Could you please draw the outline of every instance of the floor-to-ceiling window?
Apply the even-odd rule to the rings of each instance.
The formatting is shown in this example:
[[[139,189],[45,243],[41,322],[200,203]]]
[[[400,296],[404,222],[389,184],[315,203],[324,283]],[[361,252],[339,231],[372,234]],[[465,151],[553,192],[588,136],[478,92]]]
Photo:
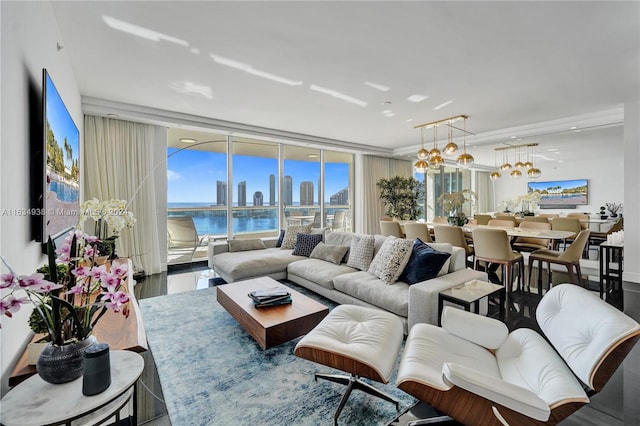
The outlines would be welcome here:
[[[324,151],[324,208],[327,215],[327,221],[333,229],[349,231],[353,229],[352,199],[353,167],[353,154],[331,151]]]
[[[321,153],[318,149],[288,145],[284,145],[283,150],[283,209],[286,223],[298,222],[303,224],[313,222],[316,211],[320,214],[321,172]]]
[[[438,202],[438,198],[445,193],[450,193],[462,191],[466,189],[471,189],[471,171],[448,166],[444,166],[437,169],[428,169],[426,173],[415,173],[414,176],[420,181],[425,183],[424,190],[423,218],[428,221],[432,221],[435,216],[446,216],[450,213],[443,210],[442,205]],[[464,203],[463,210],[467,216],[471,216],[471,203]]]

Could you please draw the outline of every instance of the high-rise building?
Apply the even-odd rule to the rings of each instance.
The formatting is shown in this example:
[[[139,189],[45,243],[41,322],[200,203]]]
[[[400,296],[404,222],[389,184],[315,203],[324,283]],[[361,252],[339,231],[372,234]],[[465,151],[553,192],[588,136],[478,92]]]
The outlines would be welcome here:
[[[226,206],[227,204],[227,183],[223,181],[217,181],[216,184],[216,188],[217,192],[216,197],[216,202],[217,206]]]
[[[292,192],[293,186],[292,177],[290,176],[284,176],[284,186],[283,203],[287,206],[291,206],[293,203],[293,190]]]
[[[348,187],[337,192],[330,197],[330,205],[348,205],[349,203],[349,194]]]
[[[269,179],[269,205],[271,206],[275,206],[275,200],[276,196],[275,187],[275,182],[276,182],[274,174],[270,174]]]
[[[256,206],[263,206],[263,193],[260,191],[256,191],[253,195],[253,205]]]
[[[309,181],[305,181],[300,184],[300,206],[310,206],[314,205],[314,186],[313,182]]]
[[[238,206],[246,206],[246,181],[242,181],[238,183]]]

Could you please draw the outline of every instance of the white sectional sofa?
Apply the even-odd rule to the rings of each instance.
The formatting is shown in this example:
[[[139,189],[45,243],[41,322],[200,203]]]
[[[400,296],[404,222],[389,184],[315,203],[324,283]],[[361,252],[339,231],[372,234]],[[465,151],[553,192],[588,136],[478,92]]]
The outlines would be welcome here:
[[[442,290],[461,284],[474,279],[487,280],[486,273],[465,268],[465,250],[446,244],[429,243],[434,249],[451,253],[447,271],[441,271],[444,275],[410,285],[401,280],[389,285],[371,273],[347,265],[345,261],[338,264],[316,258],[292,255],[292,250],[275,247],[276,239],[263,239],[266,248],[251,250],[230,252],[226,242],[211,243],[209,249],[209,267],[214,269],[227,283],[262,276],[269,276],[275,279],[287,279],[329,299],[341,304],[352,304],[379,308],[396,314],[403,322],[405,333],[416,323],[424,323],[437,324],[438,293]],[[360,234],[337,231],[325,233],[323,239],[326,245],[351,247],[352,239]],[[374,257],[378,253],[387,237],[375,234]]]

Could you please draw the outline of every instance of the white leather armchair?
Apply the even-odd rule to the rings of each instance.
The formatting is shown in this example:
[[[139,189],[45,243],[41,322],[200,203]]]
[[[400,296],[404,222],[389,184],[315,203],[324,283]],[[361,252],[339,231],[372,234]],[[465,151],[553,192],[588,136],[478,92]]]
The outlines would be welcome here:
[[[509,333],[507,327],[499,321],[446,306],[442,315],[442,329],[428,324],[416,324],[409,332],[398,372],[396,384],[400,388],[464,425],[525,425],[556,424],[590,401],[588,395],[600,391],[640,337],[640,324],[581,287],[570,284],[562,284],[551,289],[542,299],[536,311],[536,318],[541,330],[549,341],[532,329],[519,328]]]

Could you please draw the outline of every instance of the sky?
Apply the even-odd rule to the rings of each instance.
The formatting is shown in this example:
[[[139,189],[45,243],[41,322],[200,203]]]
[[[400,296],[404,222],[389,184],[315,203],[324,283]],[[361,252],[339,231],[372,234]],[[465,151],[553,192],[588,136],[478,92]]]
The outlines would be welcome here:
[[[79,132],[65,106],[59,94],[56,89],[51,77],[47,72],[46,87],[46,119],[49,123],[58,144],[64,150],[64,141],[66,136],[67,142],[71,145],[73,152],[73,160],[78,160],[79,156]],[[71,168],[71,160],[68,160],[65,155],[64,160],[67,167]]]
[[[226,181],[226,154],[192,150],[185,150],[175,153],[176,149],[168,149],[168,203],[207,203],[215,205],[216,201],[216,180]],[[269,174],[277,175],[278,161],[274,158],[260,158],[248,156],[235,155],[233,159],[234,193],[234,201],[237,201],[237,186],[239,182],[246,181],[246,196],[248,205],[252,205],[254,192],[262,191],[265,205],[269,203]],[[314,183],[314,200],[317,204],[318,181],[320,174],[320,162],[285,160],[284,165],[285,174],[293,177],[293,202],[299,202],[299,193],[300,183],[304,181],[310,181]],[[330,196],[348,186],[348,163],[325,163],[325,200],[328,204]],[[276,182],[276,193],[278,187]]]

